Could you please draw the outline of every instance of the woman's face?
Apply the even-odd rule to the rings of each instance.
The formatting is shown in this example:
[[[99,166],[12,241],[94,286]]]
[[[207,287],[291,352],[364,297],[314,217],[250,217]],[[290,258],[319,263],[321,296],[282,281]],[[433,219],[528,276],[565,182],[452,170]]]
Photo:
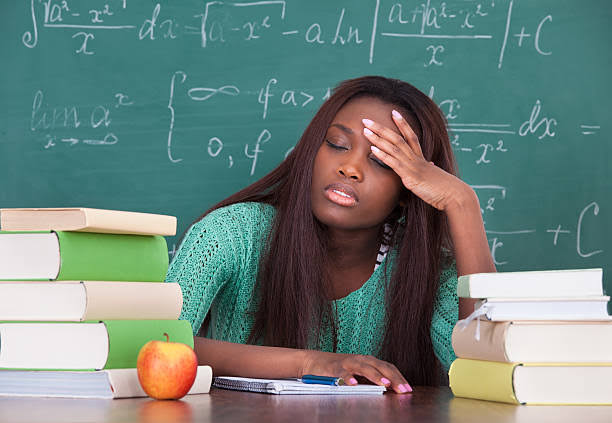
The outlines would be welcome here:
[[[398,175],[375,157],[370,149],[371,144],[364,135],[362,119],[367,118],[386,126],[400,134],[391,117],[391,111],[397,107],[372,97],[362,97],[347,102],[338,112],[327,131],[326,136],[315,157],[313,171],[311,191],[312,207],[315,217],[325,225],[341,229],[363,229],[379,226],[397,205],[403,185]]]

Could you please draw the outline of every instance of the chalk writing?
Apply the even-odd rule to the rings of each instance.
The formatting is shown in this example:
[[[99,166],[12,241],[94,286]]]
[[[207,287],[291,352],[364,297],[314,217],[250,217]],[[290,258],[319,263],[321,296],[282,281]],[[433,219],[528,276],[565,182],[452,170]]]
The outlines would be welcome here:
[[[585,246],[584,233],[584,224],[593,224],[594,222],[593,218],[589,218],[590,222],[586,223],[587,215],[591,214],[596,218],[600,212],[600,208],[598,202],[591,202],[580,211],[575,227],[575,237],[573,240],[577,257],[583,259],[604,253],[603,249],[590,248],[588,251]],[[496,265],[503,265],[510,262],[498,260],[499,249],[504,246],[504,242],[500,239],[499,235],[508,236],[520,236],[524,237],[539,232],[535,229],[526,229],[510,231],[498,231],[487,229],[486,231],[487,235],[496,235],[489,239],[490,248]],[[572,230],[561,224],[557,224],[556,228],[547,228],[544,232],[552,234],[552,245],[556,247],[563,238],[559,235],[571,236]],[[571,237],[567,240],[572,241]]]
[[[598,203],[592,202],[585,207],[580,213],[578,220],[577,227],[576,248],[577,254],[581,257],[586,258],[603,252],[603,250],[593,250],[586,253],[581,246],[583,243],[582,237],[583,225],[583,221],[587,212],[591,209],[594,216],[596,216],[599,214],[600,210]]]
[[[172,137],[174,129],[175,111],[173,106],[175,85],[177,76],[181,77],[179,83],[184,83],[187,77],[186,73],[182,71],[178,71],[173,74],[171,78],[169,99],[167,108],[169,109],[170,113],[170,118],[168,134],[167,143],[167,152],[169,160],[173,163],[177,163],[183,160],[181,158],[177,159],[173,158],[172,153]]]
[[[443,53],[444,51],[444,45],[440,45],[434,46],[435,45],[431,45],[427,47],[427,50],[431,52],[431,57],[429,61],[430,62],[425,63],[425,67],[432,65],[442,66],[443,62],[439,61],[437,57],[438,52],[439,53]]]
[[[601,125],[584,125],[580,125],[581,134],[586,135],[591,135],[595,134],[601,129]]]
[[[58,142],[72,147],[78,144],[95,145],[116,145],[120,139],[111,131],[105,133],[101,138],[79,137],[64,134],[71,133],[80,128],[81,132],[85,128],[94,129],[101,128],[105,130],[110,130],[111,122],[111,105],[99,104],[89,108],[76,105],[67,105],[51,107],[46,105],[43,90],[37,90],[33,97],[30,120],[30,131],[38,133],[42,133],[44,137],[44,149],[49,149],[58,145]]]
[[[243,2],[209,1],[187,16],[173,16],[168,7],[156,2],[153,7],[139,13],[143,18],[137,22],[126,22],[127,2],[123,2],[119,8],[109,3],[79,11],[81,4],[72,0],[41,0],[39,5],[43,10],[42,26],[47,30],[60,30],[73,31],[70,36],[78,42],[73,51],[79,55],[94,56],[96,48],[93,44],[106,31],[120,31],[143,42],[156,42],[163,40],[190,42],[196,36],[201,48],[216,48],[235,43],[264,43],[273,38],[287,38],[313,46],[362,47],[364,56],[371,65],[374,61],[377,36],[390,40],[404,39],[412,44],[421,40],[436,40],[440,43],[446,40],[465,40],[469,42],[491,42],[502,35],[491,31],[478,32],[490,22],[499,20],[505,12],[506,23],[497,67],[501,70],[510,37],[515,38],[517,48],[522,48],[531,39],[536,55],[549,56],[553,53],[542,41],[548,25],[552,25],[552,14],[546,14],[531,31],[524,24],[513,33],[512,14],[515,0],[509,0],[507,12],[496,6],[492,0],[489,4],[471,2],[451,4],[447,1],[428,0],[413,7],[407,3],[375,1],[371,11],[371,22],[356,19],[350,8],[340,7],[330,13],[335,16],[333,25],[316,21],[296,23],[290,7],[285,0],[247,1]],[[449,65],[442,57],[450,48],[445,44],[426,44],[422,47],[425,67]],[[30,49],[38,46],[39,32],[35,0],[30,0],[32,29],[23,33],[21,42]]]
[[[271,138],[271,134],[269,130],[264,129],[260,134],[251,152],[249,154],[249,145],[245,144],[244,151],[245,157],[252,159],[252,164],[250,172],[250,175],[253,175],[255,171],[257,163],[258,155],[264,151],[260,148],[263,144],[268,142]]]
[[[540,100],[538,99],[532,109],[530,117],[519,127],[519,135],[524,136],[530,134],[535,134],[536,132],[540,132],[538,139],[542,139],[546,137],[554,137],[555,135],[554,128],[556,127],[557,123],[556,119],[544,117],[540,118],[539,116],[542,108]]]
[[[264,87],[259,89],[257,102],[263,105],[262,116],[264,120],[268,117],[272,97],[277,97],[282,105],[298,108],[303,108],[313,101],[316,98],[324,101],[329,95],[330,89],[327,87],[317,90],[319,93],[300,89],[290,88],[283,90],[275,90],[275,87],[279,82],[277,78],[269,78]],[[325,94],[320,97],[316,94],[320,94],[325,89]]]

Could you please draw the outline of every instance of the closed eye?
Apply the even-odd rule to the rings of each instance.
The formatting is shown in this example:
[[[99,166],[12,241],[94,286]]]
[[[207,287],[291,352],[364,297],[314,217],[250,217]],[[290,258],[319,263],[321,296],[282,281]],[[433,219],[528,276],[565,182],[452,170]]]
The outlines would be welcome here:
[[[325,142],[332,148],[339,150],[348,150],[348,148],[343,146],[338,145],[331,142],[330,140],[326,139]]]
[[[392,168],[386,164],[376,157],[374,156],[369,157],[376,163],[383,168],[387,170],[391,170]]]

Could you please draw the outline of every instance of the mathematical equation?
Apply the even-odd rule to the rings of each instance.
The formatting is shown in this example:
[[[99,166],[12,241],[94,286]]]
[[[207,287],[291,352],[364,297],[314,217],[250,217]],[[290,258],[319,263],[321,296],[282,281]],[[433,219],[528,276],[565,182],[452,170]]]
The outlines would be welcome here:
[[[593,225],[597,227],[603,223],[598,217],[600,213],[600,207],[598,202],[593,201],[581,209],[575,222],[570,222],[562,223],[556,222],[544,228],[536,229],[532,228],[507,231],[499,231],[487,228],[486,231],[492,256],[496,265],[503,265],[511,263],[507,257],[505,257],[503,249],[505,240],[509,238],[519,238],[522,243],[532,243],[536,240],[535,236],[538,236],[538,232],[543,232],[547,234],[547,242],[554,247],[567,242],[572,243],[575,248],[576,256],[582,258],[586,258],[598,255],[604,253],[604,250],[589,244],[584,236],[586,226]],[[471,186],[479,195],[481,190],[500,189],[504,190],[505,197],[505,188],[501,187],[481,186]],[[491,203],[486,206],[493,209]]]
[[[134,104],[123,92],[114,94],[115,101],[113,105],[107,104],[100,104],[84,112],[84,108],[76,105],[70,105],[51,107],[44,104],[44,94],[42,90],[37,90],[33,97],[30,125],[30,131],[42,133],[44,137],[44,149],[49,149],[61,144],[72,146],[82,144],[98,146],[103,145],[116,145],[120,139],[110,130],[112,120],[111,115],[112,108],[127,107]],[[74,130],[80,128],[100,129],[106,132],[99,138],[88,137],[80,138],[73,136]]]
[[[512,17],[515,1],[484,0],[480,2],[418,1],[406,2],[371,0],[366,21],[345,7],[323,13],[336,15],[335,23],[329,26],[320,22],[292,23],[292,6],[289,1],[279,0],[235,2],[209,1],[202,6],[200,2],[182,18],[174,15],[174,8],[156,3],[150,10],[135,12],[139,18],[128,12],[128,0],[102,1],[95,8],[70,0],[30,0],[32,28],[22,33],[22,44],[29,48],[35,48],[43,31],[67,31],[73,40],[74,54],[92,57],[100,47],[99,42],[108,31],[121,32],[142,42],[154,42],[164,40],[179,42],[183,39],[204,49],[239,43],[260,43],[273,37],[287,39],[311,45],[356,46],[363,50],[364,57],[371,65],[374,61],[377,42],[388,40],[423,40],[420,44],[424,67],[440,67],[446,64],[446,55],[454,49],[449,42],[494,43],[497,67],[501,69],[510,44],[517,49],[531,49],[536,55],[549,56],[554,52],[541,41],[548,25],[552,25],[552,14],[543,14],[533,26],[513,25]],[[495,27],[497,32],[480,30],[484,27]],[[490,24],[503,20],[504,26]],[[364,5],[360,3],[360,14]]]
[[[521,138],[530,137],[538,141],[555,140],[560,130],[558,119],[547,112],[542,100],[537,98],[531,107],[529,114],[517,123],[499,122],[492,123],[474,122],[461,122],[461,111],[468,111],[467,107],[462,107],[463,102],[456,98],[448,98],[437,101],[434,97],[435,87],[431,86],[429,93],[430,98],[434,99],[445,115],[448,123],[448,128],[453,149],[460,159],[465,155],[471,156],[474,163],[478,165],[488,165],[494,163],[495,158],[508,153],[511,149],[507,141],[510,135]],[[601,129],[601,125],[597,122],[589,121],[589,125],[582,123],[573,128],[567,128],[564,135],[572,137],[597,135]],[[490,139],[485,142],[481,142],[483,136]]]
[[[124,92],[114,92],[107,102],[93,106],[81,106],[77,104],[54,104],[45,97],[44,90],[38,89],[33,96],[31,112],[30,129],[33,133],[42,135],[42,148],[48,150],[60,148],[76,148],[76,146],[111,146],[119,143],[121,134],[113,130],[113,125],[122,117],[121,112],[139,103],[131,94]],[[166,145],[168,160],[173,163],[181,163],[185,158],[173,155],[173,145],[175,141],[176,117],[182,113],[191,115],[193,111],[181,109],[177,112],[175,104],[178,96],[183,103],[187,100],[204,119],[209,110],[204,105],[215,107],[214,102],[220,97],[236,98],[237,102],[255,103],[261,110],[260,118],[264,121],[269,119],[273,107],[278,106],[288,109],[300,110],[307,108],[314,110],[331,95],[331,87],[313,90],[290,88],[277,88],[281,84],[278,78],[270,78],[257,90],[242,90],[234,85],[226,85],[218,87],[208,87],[192,82],[185,71],[176,71],[170,78],[168,85],[168,96],[166,108],[167,118],[167,136],[163,141]],[[249,175],[254,175],[260,155],[264,152],[262,147],[272,139],[271,129],[264,128],[252,137],[253,143],[245,143],[239,152],[229,151],[227,145],[241,145],[235,140],[227,141],[224,135],[218,133],[200,136],[197,140],[192,138],[180,140],[184,143],[193,144],[204,138],[206,143],[202,153],[213,159],[225,159],[228,168],[233,168],[237,154],[250,160]],[[92,132],[99,133],[99,137],[79,136],[75,134]],[[294,147],[290,147],[285,153],[285,157]]]
[[[168,160],[173,163],[182,162],[184,158],[173,153],[173,145],[177,142],[196,142],[192,140],[175,140],[177,114],[206,115],[208,109],[221,97],[234,99],[237,105],[243,103],[249,106],[249,110],[260,110],[260,120],[268,121],[276,110],[289,111],[314,110],[331,95],[330,86],[312,89],[287,86],[280,77],[270,77],[259,87],[240,87],[236,85],[206,86],[204,81],[193,80],[185,71],[178,70],[171,75],[168,82],[168,94],[166,110],[167,122],[167,135],[164,139]],[[433,85],[428,94],[440,107],[447,119],[451,143],[456,155],[461,159],[466,155],[470,155],[472,162],[480,166],[492,165],[495,160],[512,153],[512,144],[517,137],[539,142],[554,140],[559,135],[560,127],[557,118],[549,115],[542,100],[538,99],[524,108],[524,117],[515,123],[462,122],[461,111],[469,111],[469,107],[457,98],[444,98],[438,99]],[[96,145],[113,145],[119,143],[119,136],[111,129],[114,116],[135,104],[133,97],[125,92],[116,92],[108,103],[97,105],[86,110],[76,105],[51,106],[46,104],[43,90],[38,90],[33,96],[30,127],[31,131],[43,134],[44,148],[49,149],[61,144],[72,146],[79,144]],[[206,135],[206,152],[210,158],[225,158],[228,168],[233,167],[237,154],[242,154],[253,162],[249,172],[253,176],[264,143],[271,141],[272,133],[269,126],[252,135],[253,145],[245,144],[242,152],[228,152],[226,144],[235,144],[235,140],[226,141],[223,134],[215,133]],[[585,137],[598,134],[601,125],[590,122],[568,130],[568,135],[573,137],[579,134]],[[98,138],[74,136],[74,131],[80,128],[90,128],[104,131]],[[195,110],[176,109],[177,98],[192,105]],[[484,143],[483,137],[492,137]]]

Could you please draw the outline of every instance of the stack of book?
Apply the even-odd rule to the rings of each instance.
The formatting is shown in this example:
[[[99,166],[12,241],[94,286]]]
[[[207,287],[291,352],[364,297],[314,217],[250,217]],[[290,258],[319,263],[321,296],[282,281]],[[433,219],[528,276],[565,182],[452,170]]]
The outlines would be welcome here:
[[[137,379],[136,362],[139,349],[150,340],[168,340],[194,346],[190,322],[178,320],[183,301],[181,289],[177,283],[163,283],[169,262],[165,236],[176,234],[176,217],[162,215],[82,208],[59,209],[1,209],[0,217],[0,395],[91,397],[111,398],[145,396]],[[201,367],[191,392],[207,392],[210,385],[210,368]]]
[[[452,363],[449,373],[450,385],[454,396],[519,404],[612,404],[612,321],[607,312],[609,297],[603,295],[602,269],[569,270],[493,273],[460,276],[458,286],[459,297],[480,299],[472,316],[457,323],[453,331],[452,344],[458,359]]]

